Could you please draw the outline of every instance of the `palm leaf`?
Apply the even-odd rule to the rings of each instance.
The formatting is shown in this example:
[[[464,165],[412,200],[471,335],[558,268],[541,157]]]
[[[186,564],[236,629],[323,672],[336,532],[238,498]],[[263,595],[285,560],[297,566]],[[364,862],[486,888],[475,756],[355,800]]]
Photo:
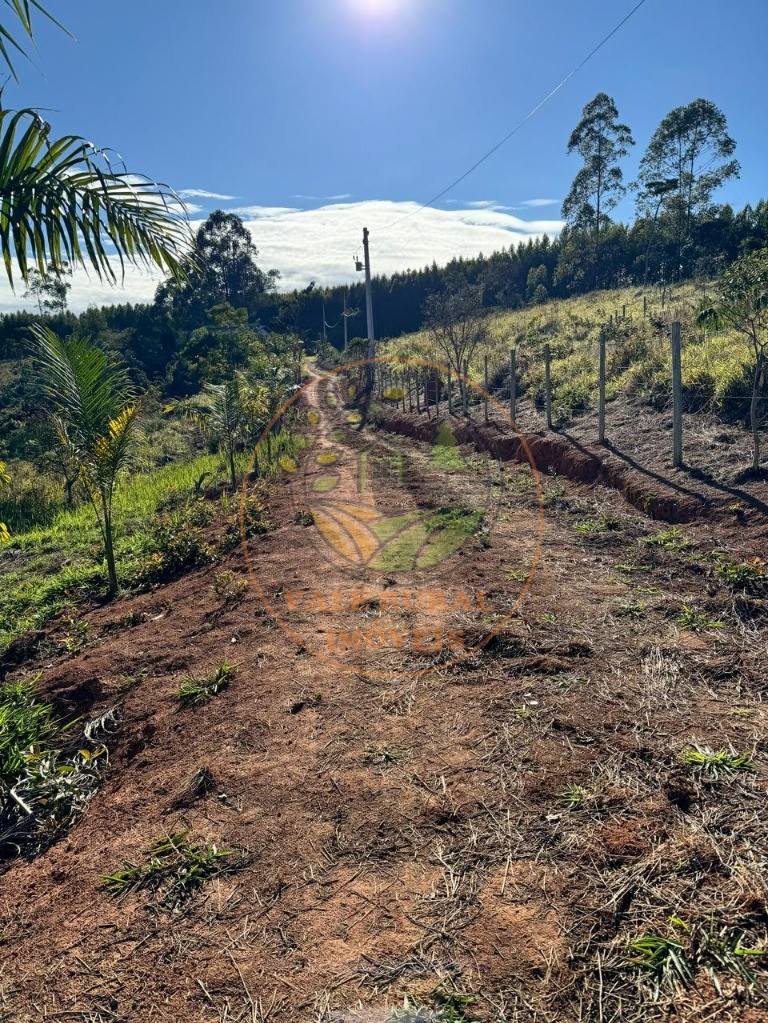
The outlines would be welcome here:
[[[184,203],[167,186],[113,169],[108,151],[98,149],[80,136],[67,135],[51,140],[50,127],[34,110],[0,111],[0,246],[9,282],[13,285],[13,263],[26,283],[32,266],[44,274],[49,261],[58,267],[66,262],[94,270],[99,279],[114,283],[119,279],[112,261],[116,259],[123,276],[126,264],[158,268],[182,280],[186,277],[191,236]]]
[[[12,13],[19,22],[23,36],[30,41],[34,40],[33,26],[32,21],[33,13],[37,13],[46,18],[72,38],[72,34],[36,0],[3,0],[4,4]],[[0,23],[0,58],[6,65],[16,82],[18,79],[11,55],[19,55],[26,56],[26,52],[16,36],[4,25]]]

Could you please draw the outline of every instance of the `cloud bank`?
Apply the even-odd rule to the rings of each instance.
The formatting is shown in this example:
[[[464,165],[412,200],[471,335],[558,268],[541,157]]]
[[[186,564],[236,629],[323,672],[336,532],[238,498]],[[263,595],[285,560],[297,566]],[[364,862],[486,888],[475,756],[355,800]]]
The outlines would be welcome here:
[[[353,258],[362,254],[362,229],[370,228],[372,268],[375,274],[389,274],[407,269],[419,269],[434,262],[442,264],[454,257],[485,254],[543,235],[557,236],[564,225],[560,220],[523,220],[499,208],[477,203],[460,208],[419,210],[418,203],[372,200],[363,202],[331,203],[312,209],[254,206],[237,207],[259,250],[259,264],[265,269],[278,268],[281,272],[280,290],[306,287],[311,280],[322,286],[356,281]],[[152,301],[159,276],[128,268],[123,286],[112,288],[77,270],[69,298],[69,307],[76,312],[93,305]],[[0,312],[23,308],[35,309],[34,302],[22,299],[23,286],[14,294],[4,281],[0,285]]]

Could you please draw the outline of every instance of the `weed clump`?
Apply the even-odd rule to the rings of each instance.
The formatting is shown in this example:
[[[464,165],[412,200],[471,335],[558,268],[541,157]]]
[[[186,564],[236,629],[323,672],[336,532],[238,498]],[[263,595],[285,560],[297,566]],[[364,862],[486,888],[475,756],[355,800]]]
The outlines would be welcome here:
[[[146,852],[146,860],[140,864],[126,862],[121,870],[111,875],[102,875],[101,886],[110,894],[117,897],[124,896],[133,891],[147,891],[156,897],[161,908],[169,912],[175,912],[206,883],[213,878],[232,869],[227,862],[232,852],[191,840],[188,832],[181,832],[155,841]]]
[[[184,705],[195,705],[207,702],[228,686],[235,676],[237,668],[224,659],[216,669],[203,676],[187,676],[182,682],[175,695]]]
[[[693,986],[701,974],[708,975],[719,994],[723,993],[721,978],[729,975],[752,987],[758,980],[751,964],[766,959],[766,951],[746,946],[744,932],[734,928],[725,927],[717,929],[712,922],[708,927],[701,924],[689,924],[677,916],[672,916],[665,934],[651,930],[631,942],[626,949],[628,963],[638,969],[642,977],[651,983],[656,997],[664,990],[674,995]]]
[[[739,773],[745,773],[752,774],[756,773],[756,766],[750,754],[746,753],[737,754],[734,750],[713,750],[708,747],[695,744],[680,754],[681,762],[709,781],[716,782],[722,779],[728,779]]]
[[[72,736],[74,723],[67,726],[56,718],[52,706],[38,699],[34,682],[19,681],[0,687],[0,858],[40,852],[59,836],[86,807],[97,787],[108,760],[107,750],[102,741],[118,727],[119,721],[115,712],[111,711],[86,725],[81,733]]]

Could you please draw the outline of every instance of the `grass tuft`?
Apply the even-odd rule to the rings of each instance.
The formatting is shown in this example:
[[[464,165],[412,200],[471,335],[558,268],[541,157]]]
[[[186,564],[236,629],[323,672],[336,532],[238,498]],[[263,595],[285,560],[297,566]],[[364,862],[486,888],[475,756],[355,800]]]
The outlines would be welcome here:
[[[203,676],[187,676],[182,682],[175,696],[185,705],[196,705],[207,702],[228,686],[235,676],[236,672],[236,666],[228,663],[225,658],[216,669]]]
[[[682,751],[680,758],[681,762],[708,780],[712,782],[729,778],[740,773],[755,774],[757,769],[750,753],[737,753],[733,750],[712,750],[710,747],[695,745]]]
[[[157,897],[162,908],[172,912],[177,910],[207,882],[216,876],[228,871],[227,859],[233,855],[231,851],[220,850],[214,845],[201,844],[191,840],[187,831],[161,838],[147,849],[145,861],[139,864],[126,862],[123,869],[111,875],[102,876],[101,885],[108,893],[116,897],[124,896],[134,891],[148,891]]]

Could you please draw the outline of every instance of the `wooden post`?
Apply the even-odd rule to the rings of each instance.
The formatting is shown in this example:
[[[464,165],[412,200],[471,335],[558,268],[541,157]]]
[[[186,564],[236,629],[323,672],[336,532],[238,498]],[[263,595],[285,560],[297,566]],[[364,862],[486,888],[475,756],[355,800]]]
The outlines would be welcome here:
[[[408,411],[412,413],[413,411],[413,401],[412,384],[411,371],[407,369],[406,375],[408,398]]]
[[[544,348],[545,370],[545,390],[546,412],[546,420],[548,428],[552,429],[552,400],[551,389],[550,344],[545,344]]]
[[[645,318],[647,314],[647,296],[643,295],[643,317]]]
[[[486,424],[489,422],[489,414],[488,391],[489,384],[488,363],[487,353],[484,357],[484,388],[485,392],[484,401],[484,420]]]
[[[683,442],[682,393],[681,352],[681,325],[679,321],[674,321],[671,325],[672,371],[673,407],[673,467],[679,467],[683,466]]]
[[[449,417],[453,416],[453,404],[452,381],[452,375],[450,370],[447,375],[447,390],[448,412]]]
[[[511,349],[509,354],[510,358],[510,417],[513,423],[515,423],[516,409],[516,349]]]
[[[406,410],[406,392],[407,388],[406,379],[406,375],[404,371],[400,375],[400,388],[402,392],[402,409],[404,413]]]
[[[429,420],[431,417],[430,401],[429,390],[429,379],[430,369],[425,369],[424,374],[424,396],[425,410]]]
[[[435,378],[435,395],[436,415],[439,416],[440,412],[440,378],[439,371],[436,371]]]
[[[464,416],[466,417],[468,413],[468,399],[467,392],[468,370],[468,360],[464,360],[463,368],[462,391],[462,408]]]
[[[605,408],[606,386],[606,341],[605,332],[601,330],[599,341],[599,411],[598,440],[601,445],[605,443]]]
[[[421,409],[420,384],[422,370],[418,367],[415,371],[415,397],[417,414],[420,415],[422,410]]]
[[[626,321],[626,305],[625,303],[622,307],[622,319]]]

